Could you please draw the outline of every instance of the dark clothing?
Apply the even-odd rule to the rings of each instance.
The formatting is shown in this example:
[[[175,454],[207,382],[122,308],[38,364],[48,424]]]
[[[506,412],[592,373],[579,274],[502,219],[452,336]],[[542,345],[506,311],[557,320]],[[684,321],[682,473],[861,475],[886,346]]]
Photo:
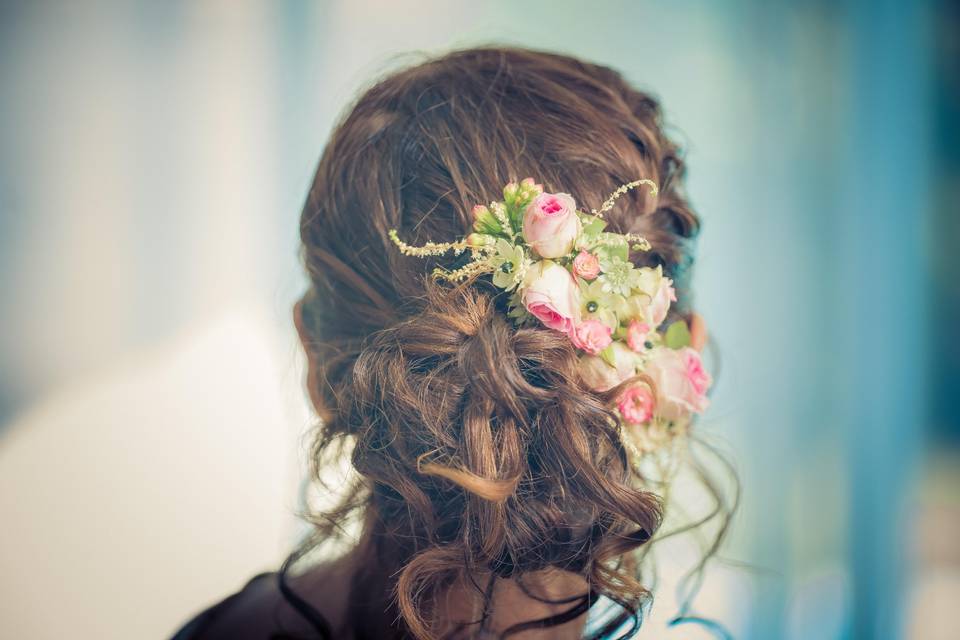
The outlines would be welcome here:
[[[278,573],[265,573],[256,576],[247,583],[242,590],[200,613],[177,632],[171,640],[315,640],[333,638],[326,623],[318,613],[289,592],[285,595]]]

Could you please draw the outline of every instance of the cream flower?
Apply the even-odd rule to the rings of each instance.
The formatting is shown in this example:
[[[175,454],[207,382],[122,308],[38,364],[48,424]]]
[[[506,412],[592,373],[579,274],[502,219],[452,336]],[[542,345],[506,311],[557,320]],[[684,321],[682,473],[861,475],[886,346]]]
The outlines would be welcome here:
[[[506,240],[501,238],[496,241],[496,251],[490,259],[490,264],[493,269],[492,281],[495,285],[509,291],[521,282],[525,274],[528,262],[522,246],[512,245]]]
[[[630,317],[641,318],[652,327],[659,327],[667,317],[671,304],[677,300],[672,280],[663,275],[662,266],[654,268],[641,268],[636,287],[640,293],[630,297],[629,302],[629,309]]]
[[[623,296],[604,291],[602,283],[598,281],[588,282],[581,280],[579,284],[580,290],[581,314],[584,319],[596,319],[615,330],[618,326],[617,312],[624,302]]]

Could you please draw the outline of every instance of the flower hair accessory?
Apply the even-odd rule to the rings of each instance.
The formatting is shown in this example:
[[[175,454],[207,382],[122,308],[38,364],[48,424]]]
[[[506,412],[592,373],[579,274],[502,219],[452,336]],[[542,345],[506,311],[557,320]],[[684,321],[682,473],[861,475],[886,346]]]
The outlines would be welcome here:
[[[585,383],[600,393],[620,386],[615,409],[640,454],[652,451],[686,430],[694,414],[702,413],[708,406],[707,391],[713,380],[704,368],[698,351],[690,347],[690,332],[682,319],[662,328],[676,295],[670,278],[664,276],[662,268],[638,267],[630,260],[630,251],[649,251],[650,245],[641,235],[607,232],[604,214],[612,209],[619,197],[640,186],[648,187],[652,196],[658,194],[655,182],[645,179],[627,183],[615,191],[598,210],[582,211],[568,193],[546,193],[541,186],[529,178],[504,187],[503,200],[473,207],[473,232],[461,241],[410,246],[401,240],[394,229],[388,235],[404,255],[419,257],[438,256],[448,252],[471,252],[471,261],[456,270],[435,269],[434,277],[456,282],[489,273],[495,286],[510,293],[508,314],[518,326],[539,324],[566,335],[580,354],[580,370]]]

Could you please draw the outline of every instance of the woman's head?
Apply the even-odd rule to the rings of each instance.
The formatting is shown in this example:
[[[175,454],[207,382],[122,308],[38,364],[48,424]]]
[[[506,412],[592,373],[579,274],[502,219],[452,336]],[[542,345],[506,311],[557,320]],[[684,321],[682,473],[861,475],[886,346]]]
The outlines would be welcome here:
[[[389,76],[364,93],[334,133],[322,157],[301,220],[304,259],[313,285],[299,308],[299,323],[312,365],[307,385],[322,420],[316,451],[318,461],[335,442],[350,441],[359,482],[343,508],[364,509],[366,545],[395,579],[400,612],[409,630],[423,637],[435,629],[432,598],[454,582],[485,576],[517,580],[554,567],[583,575],[592,588],[635,608],[644,594],[628,552],[643,545],[660,523],[659,498],[638,488],[607,396],[588,391],[579,374],[576,353],[564,336],[543,328],[516,328],[507,317],[503,293],[482,279],[460,286],[441,285],[427,277],[433,265],[405,257],[392,246],[387,231],[395,228],[409,241],[446,240],[469,233],[472,206],[495,199],[505,183],[531,175],[549,191],[570,193],[587,207],[596,206],[621,184],[646,177],[661,185],[658,196],[632,191],[607,217],[614,231],[644,234],[653,250],[632,257],[639,264],[661,264],[678,285],[678,309],[688,309],[687,284],[691,245],[700,223],[682,195],[682,163],[675,146],[665,135],[657,102],[630,87],[615,71],[562,56],[514,49],[479,49],[452,53]],[[453,267],[457,258],[437,258],[435,263]]]

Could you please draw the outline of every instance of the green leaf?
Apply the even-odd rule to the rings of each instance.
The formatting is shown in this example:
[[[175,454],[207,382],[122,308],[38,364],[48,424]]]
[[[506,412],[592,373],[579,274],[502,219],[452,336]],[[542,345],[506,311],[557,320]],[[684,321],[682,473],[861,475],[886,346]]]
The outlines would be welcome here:
[[[664,335],[664,342],[666,346],[672,349],[680,349],[689,346],[691,341],[691,337],[686,322],[679,320],[671,324]]]
[[[532,317],[526,310],[522,303],[522,297],[519,290],[514,290],[509,299],[508,304],[508,317],[512,318],[518,327],[528,322]]]
[[[612,367],[615,367],[615,357],[613,348],[612,344],[601,351],[599,355],[603,361]]]
[[[618,258],[625,262],[629,262],[629,245],[626,239],[620,234],[604,232],[600,234],[599,239],[601,244],[596,250],[598,257],[610,260]]]
[[[588,236],[598,236],[603,231],[607,224],[602,218],[590,215],[583,215],[581,219],[583,226],[582,233]]]

